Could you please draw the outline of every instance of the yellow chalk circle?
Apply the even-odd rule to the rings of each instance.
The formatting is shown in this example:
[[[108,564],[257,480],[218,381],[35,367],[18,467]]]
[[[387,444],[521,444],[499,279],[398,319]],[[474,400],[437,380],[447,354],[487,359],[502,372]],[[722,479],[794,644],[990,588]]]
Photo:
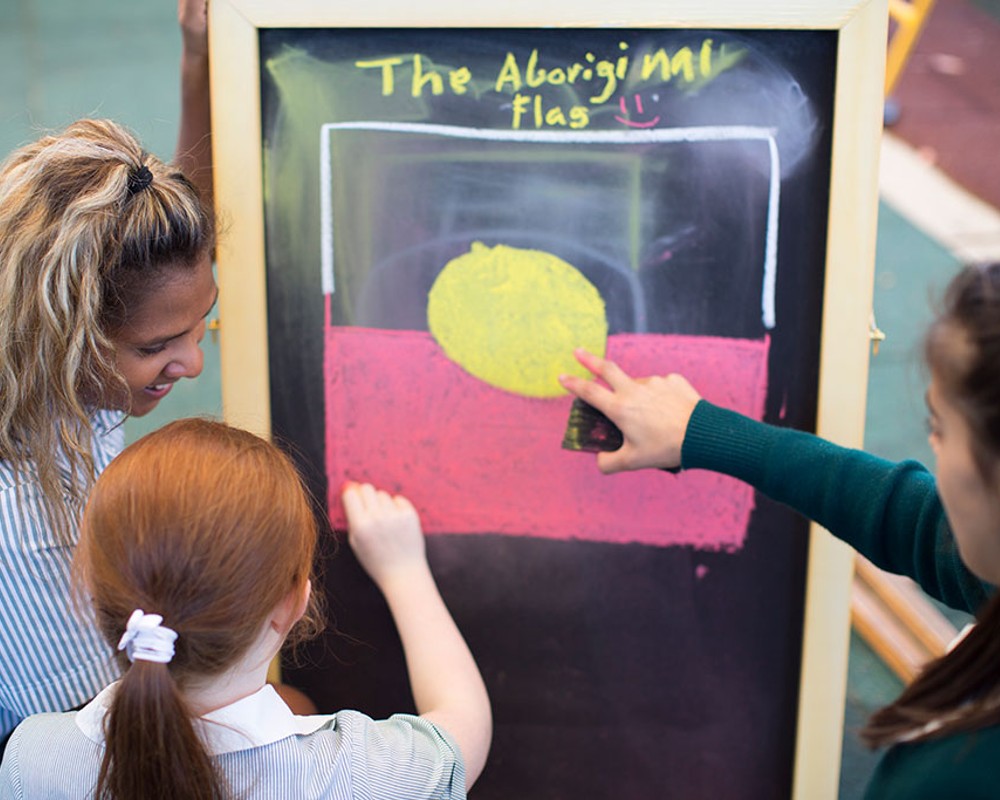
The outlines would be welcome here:
[[[604,302],[596,288],[575,267],[551,253],[502,245],[491,247],[475,241],[469,251],[447,263],[429,291],[428,320],[431,333],[447,355],[470,374],[500,389],[534,398],[556,397],[565,394],[557,379],[560,374],[588,375],[573,357],[573,348],[581,346],[603,357],[607,338],[607,322]]]

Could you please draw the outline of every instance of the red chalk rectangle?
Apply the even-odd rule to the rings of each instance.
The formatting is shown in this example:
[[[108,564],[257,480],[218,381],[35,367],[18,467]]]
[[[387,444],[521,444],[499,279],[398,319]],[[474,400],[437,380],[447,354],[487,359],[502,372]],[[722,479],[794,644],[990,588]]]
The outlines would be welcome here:
[[[325,370],[328,500],[334,527],[345,527],[338,491],[346,480],[363,481],[409,497],[420,512],[425,533],[485,533],[666,546],[686,545],[701,549],[732,551],[741,548],[754,501],[753,489],[733,479],[700,470],[675,476],[655,469],[607,476],[598,472],[594,456],[560,449],[572,398],[532,399],[498,390],[469,375],[446,357],[429,333],[329,326],[326,335]],[[767,382],[768,339],[755,340],[651,334],[619,334],[608,337],[608,356],[633,375],[680,373],[688,377],[709,400],[757,419],[762,418]]]

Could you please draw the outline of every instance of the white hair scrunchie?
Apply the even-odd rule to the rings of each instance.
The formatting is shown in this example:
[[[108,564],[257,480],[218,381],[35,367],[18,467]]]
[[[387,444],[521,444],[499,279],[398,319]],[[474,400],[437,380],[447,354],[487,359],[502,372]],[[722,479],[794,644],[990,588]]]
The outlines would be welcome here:
[[[118,650],[125,649],[130,662],[141,660],[160,663],[170,663],[175,652],[174,643],[179,635],[175,631],[162,625],[163,616],[156,614],[146,614],[140,609],[136,609],[129,618],[125,632],[118,643]]]

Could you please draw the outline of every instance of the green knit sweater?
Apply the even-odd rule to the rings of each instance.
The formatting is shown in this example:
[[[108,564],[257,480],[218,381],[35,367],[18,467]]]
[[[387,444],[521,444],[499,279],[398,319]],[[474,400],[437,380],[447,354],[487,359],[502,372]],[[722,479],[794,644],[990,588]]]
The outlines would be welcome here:
[[[886,571],[910,576],[928,593],[952,607],[975,613],[994,589],[978,580],[963,564],[936,491],[935,478],[917,461],[890,462],[857,450],[840,447],[808,433],[769,426],[701,400],[693,413],[682,448],[682,467],[707,469],[739,478],[772,499],[785,504],[817,522]],[[891,746],[878,766],[865,795],[869,798],[1000,798],[1000,727],[913,744]]]

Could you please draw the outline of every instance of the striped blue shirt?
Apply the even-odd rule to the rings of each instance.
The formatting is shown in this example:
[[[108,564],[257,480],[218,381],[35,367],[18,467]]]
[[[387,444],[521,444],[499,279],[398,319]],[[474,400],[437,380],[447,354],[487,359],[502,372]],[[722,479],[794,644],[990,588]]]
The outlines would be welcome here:
[[[20,486],[9,463],[0,460],[0,741],[28,714],[71,709],[85,703],[119,675],[110,648],[84,610],[74,609],[70,593],[70,569],[74,547],[59,540],[46,521],[44,498],[38,483],[21,481]],[[92,414],[94,462],[99,474],[124,447],[123,413],[113,411],[99,411]]]
[[[268,684],[259,691],[196,720],[194,725],[236,798],[272,800],[461,800],[466,797],[464,763],[457,745],[443,729],[416,715],[398,714],[379,722],[357,711],[343,711],[330,715],[295,716]],[[91,800],[104,750],[103,721],[118,684],[112,684],[80,712],[38,715],[27,720],[17,728],[6,750],[0,774],[0,798],[45,798],[49,800]]]

